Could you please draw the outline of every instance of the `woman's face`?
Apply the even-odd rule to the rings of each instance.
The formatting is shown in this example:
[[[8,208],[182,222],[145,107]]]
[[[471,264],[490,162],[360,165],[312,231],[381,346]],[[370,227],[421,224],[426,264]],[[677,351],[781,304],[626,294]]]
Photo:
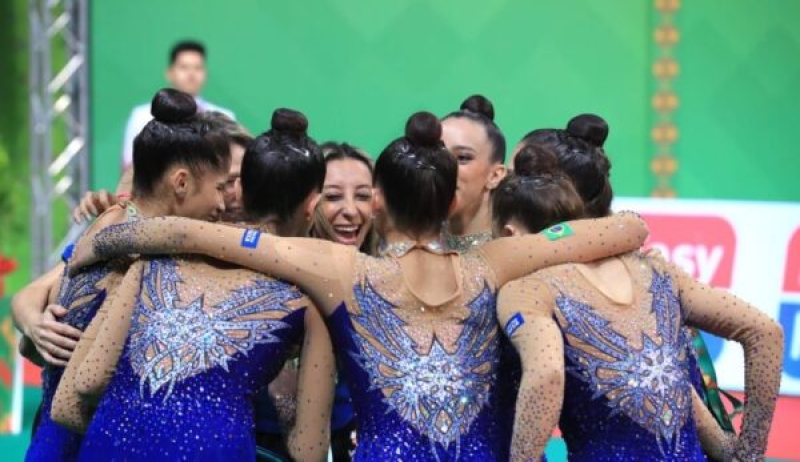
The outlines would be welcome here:
[[[477,212],[483,203],[484,193],[493,188],[493,180],[496,165],[491,161],[492,146],[488,138],[485,128],[479,123],[463,117],[451,117],[442,121],[442,140],[446,147],[457,160],[458,166],[457,196],[459,200],[457,207],[452,214],[456,216],[465,213],[469,214]]]
[[[319,207],[325,219],[330,225],[334,241],[346,245],[361,246],[370,230],[372,224],[373,202],[372,176],[367,166],[362,162],[355,159],[346,158],[329,161],[326,166],[326,173]]]
[[[217,171],[211,169],[204,169],[200,174],[192,174],[185,170],[186,174],[183,180],[177,179],[176,184],[176,194],[175,215],[185,217],[209,221],[218,221],[225,210],[224,194],[229,171],[225,169]]]
[[[225,212],[223,215],[223,220],[229,222],[234,222],[242,220],[242,197],[240,177],[241,173],[241,167],[244,154],[246,148],[238,144],[231,143],[230,147],[231,155],[231,164],[226,183],[224,201],[225,199]]]

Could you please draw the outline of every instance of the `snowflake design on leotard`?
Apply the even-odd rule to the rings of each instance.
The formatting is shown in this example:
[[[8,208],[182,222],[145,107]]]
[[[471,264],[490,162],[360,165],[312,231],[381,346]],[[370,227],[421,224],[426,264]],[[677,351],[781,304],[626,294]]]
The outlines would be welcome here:
[[[59,291],[58,303],[68,310],[62,321],[80,330],[84,330],[92,319],[97,310],[102,304],[106,297],[106,290],[97,286],[110,273],[111,267],[106,264],[91,267],[73,276],[66,276]]]
[[[682,312],[671,278],[654,270],[649,290],[652,295],[652,310],[655,314],[657,327],[656,339],[642,333],[642,346],[638,349],[631,347],[625,338],[611,328],[610,323],[595,312],[592,307],[561,294],[556,297],[556,302],[568,325],[564,330],[567,335],[589,346],[590,350],[567,343],[564,350],[569,361],[567,372],[590,384],[594,392],[592,398],[606,397],[611,416],[623,413],[642,427],[656,434],[662,453],[671,452],[682,428],[691,413],[691,392],[688,374],[687,340],[684,329],[680,328]]]
[[[374,340],[356,334],[360,352],[352,354],[371,378],[370,390],[381,390],[384,395],[384,403],[418,431],[429,438],[434,459],[439,459],[434,443],[439,443],[446,448],[455,443],[457,458],[460,451],[460,437],[468,431],[470,426],[489,400],[491,385],[494,381],[498,349],[497,328],[493,310],[495,297],[487,285],[468,305],[471,315],[465,322],[452,353],[447,351],[435,335],[428,352],[420,353],[418,344],[403,330],[406,324],[394,311],[396,307],[380,295],[367,280],[363,287],[357,286],[354,291],[361,313],[350,315]]]
[[[279,342],[274,331],[290,326],[281,320],[265,318],[263,314],[272,310],[288,314],[293,310],[286,303],[301,298],[302,294],[292,286],[277,280],[257,280],[233,291],[228,298],[209,309],[205,307],[203,295],[186,304],[182,304],[176,287],[181,282],[175,261],[170,259],[156,259],[149,263],[143,281],[143,288],[133,317],[129,347],[132,367],[139,376],[142,393],[148,384],[151,395],[166,386],[165,401],[170,397],[176,383],[218,366],[227,372],[229,363],[239,354],[246,356],[256,345]]]

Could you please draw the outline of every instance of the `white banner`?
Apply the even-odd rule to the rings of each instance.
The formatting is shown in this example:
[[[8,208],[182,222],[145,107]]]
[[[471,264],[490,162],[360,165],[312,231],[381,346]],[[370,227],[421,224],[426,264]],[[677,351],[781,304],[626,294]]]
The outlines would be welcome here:
[[[781,391],[785,395],[800,395],[800,203],[780,203],[696,200],[675,200],[618,198],[614,204],[614,210],[633,210],[641,214],[649,224],[651,234],[647,245],[661,250],[670,260],[679,265],[702,282],[726,289],[755,305],[782,324],[785,336],[784,370]],[[744,382],[743,353],[738,344],[721,340],[705,334],[711,356],[716,366],[719,383],[722,389],[742,391]]]

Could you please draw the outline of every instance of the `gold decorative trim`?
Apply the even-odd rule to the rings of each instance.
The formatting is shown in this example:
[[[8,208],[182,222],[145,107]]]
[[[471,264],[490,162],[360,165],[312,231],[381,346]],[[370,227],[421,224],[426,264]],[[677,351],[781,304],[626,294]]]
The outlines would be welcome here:
[[[680,0],[653,0],[658,20],[654,32],[654,40],[656,48],[652,71],[656,83],[651,101],[654,114],[651,138],[656,148],[650,167],[656,179],[656,183],[652,192],[652,197],[675,197],[676,193],[671,184],[672,178],[678,170],[679,164],[673,153],[673,147],[679,136],[679,130],[674,122],[673,117],[679,105],[679,99],[673,88],[673,83],[680,71],[674,52],[680,39],[680,34],[674,20],[681,6]]]

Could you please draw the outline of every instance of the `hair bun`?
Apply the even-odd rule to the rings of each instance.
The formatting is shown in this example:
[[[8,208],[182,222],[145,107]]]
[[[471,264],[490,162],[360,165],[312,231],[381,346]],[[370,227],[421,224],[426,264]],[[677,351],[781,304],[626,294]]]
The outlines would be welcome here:
[[[526,144],[517,154],[514,160],[514,174],[521,176],[529,176],[552,175],[560,173],[561,171],[556,154],[550,149],[544,146],[536,144]]]
[[[197,113],[197,105],[194,98],[189,94],[173,89],[166,88],[158,91],[151,101],[151,114],[157,121],[168,124],[187,121]]]
[[[442,128],[439,119],[433,114],[429,112],[417,112],[411,116],[407,122],[405,130],[405,136],[415,145],[426,147],[438,147],[441,143]]]
[[[489,99],[481,95],[472,95],[463,102],[460,107],[461,110],[478,114],[484,116],[489,120],[494,121],[495,114],[493,105]]]
[[[271,126],[272,130],[301,136],[306,135],[308,127],[308,120],[305,115],[298,111],[282,108],[274,110],[271,121]]]
[[[607,123],[602,117],[592,114],[581,114],[571,119],[567,125],[566,132],[571,135],[581,139],[598,148],[602,148],[609,132],[609,128]]]

